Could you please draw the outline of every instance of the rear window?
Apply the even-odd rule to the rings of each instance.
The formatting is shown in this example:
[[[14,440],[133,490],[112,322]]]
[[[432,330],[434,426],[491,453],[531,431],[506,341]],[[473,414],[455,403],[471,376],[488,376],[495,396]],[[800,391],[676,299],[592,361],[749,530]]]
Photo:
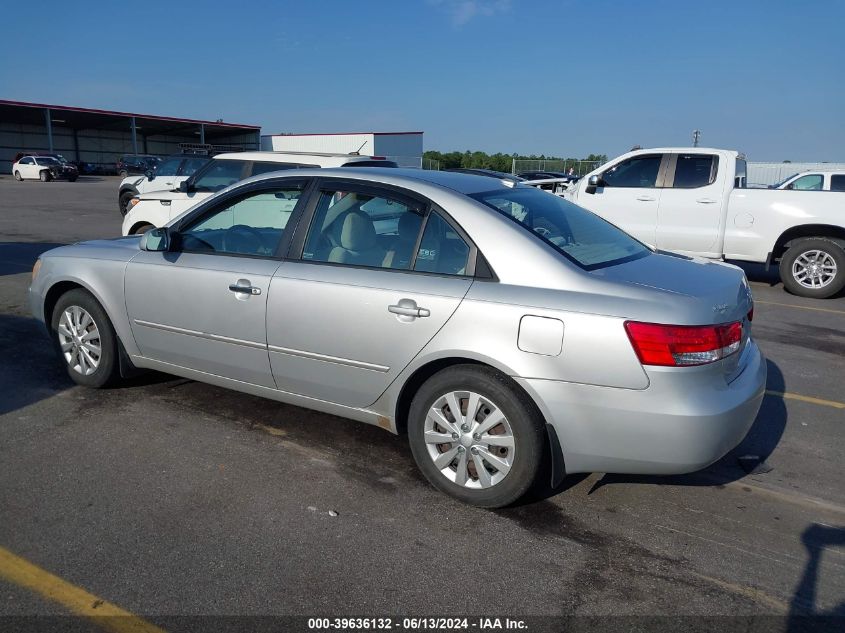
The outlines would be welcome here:
[[[593,270],[645,257],[652,253],[647,247],[620,229],[586,210],[559,197],[532,187],[518,187],[469,195],[474,199],[501,213],[553,247],[568,259],[585,270]]]
[[[365,161],[349,162],[342,165],[344,167],[376,167],[397,168],[398,164],[394,161],[382,160],[363,160]]]

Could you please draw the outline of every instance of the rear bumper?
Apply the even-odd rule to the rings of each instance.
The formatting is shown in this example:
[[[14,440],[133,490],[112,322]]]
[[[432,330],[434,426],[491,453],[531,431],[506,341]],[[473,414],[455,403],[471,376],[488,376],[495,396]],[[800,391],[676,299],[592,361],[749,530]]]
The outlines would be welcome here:
[[[743,439],[757,416],[765,390],[767,370],[765,360],[756,344],[751,339],[743,351],[740,361],[741,372],[728,383],[723,371],[713,366],[686,368],[648,368],[650,386],[642,390],[610,388],[534,379],[517,379],[539,404],[548,422],[554,426],[561,444],[567,473],[586,472],[602,472],[636,474],[682,474],[702,469],[716,461],[733,448]]]

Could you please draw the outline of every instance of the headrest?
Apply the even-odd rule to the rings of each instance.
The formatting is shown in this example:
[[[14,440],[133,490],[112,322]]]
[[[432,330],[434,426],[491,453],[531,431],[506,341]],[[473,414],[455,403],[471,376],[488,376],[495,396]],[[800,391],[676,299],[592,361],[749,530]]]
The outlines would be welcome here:
[[[401,240],[406,241],[416,241],[422,221],[422,217],[416,213],[409,211],[402,214],[399,219],[398,226],[398,235]]]
[[[368,215],[360,211],[351,211],[343,217],[340,235],[340,245],[345,249],[353,251],[360,251],[370,249],[376,246],[377,240],[375,229]]]

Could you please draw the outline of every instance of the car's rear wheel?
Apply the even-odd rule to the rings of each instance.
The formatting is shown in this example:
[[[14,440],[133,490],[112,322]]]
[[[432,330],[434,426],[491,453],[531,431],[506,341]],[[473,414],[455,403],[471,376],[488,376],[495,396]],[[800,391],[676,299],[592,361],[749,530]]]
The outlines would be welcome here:
[[[43,182],[47,182],[51,180],[51,176],[49,171],[45,170],[42,170],[39,174],[39,179]]]
[[[59,355],[63,360],[71,379],[78,384],[95,388],[103,387],[115,380],[119,373],[117,339],[112,325],[102,306],[88,291],[81,289],[74,289],[61,296],[55,306],[51,320],[51,328],[53,343]]]
[[[136,194],[130,191],[126,191],[120,195],[119,200],[119,206],[121,215],[125,216],[129,208],[129,204],[131,200]]]
[[[14,175],[15,180],[20,181],[22,181],[22,177],[19,171],[15,170]]]
[[[412,401],[408,423],[409,441],[416,463],[429,482],[442,491],[464,502],[481,507],[495,508],[505,506],[518,500],[531,486],[541,465],[544,440],[542,417],[533,402],[511,379],[489,368],[472,365],[457,365],[437,373],[422,385]]]
[[[828,298],[840,292],[845,286],[845,248],[837,242],[823,238],[807,238],[796,241],[786,252],[781,260],[779,268],[784,287],[791,293],[801,296],[815,298]]]

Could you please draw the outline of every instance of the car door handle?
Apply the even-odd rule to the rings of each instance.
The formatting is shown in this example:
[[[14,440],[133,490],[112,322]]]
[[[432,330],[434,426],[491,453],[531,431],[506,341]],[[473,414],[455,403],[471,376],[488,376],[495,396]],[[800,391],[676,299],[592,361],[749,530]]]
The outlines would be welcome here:
[[[657,199],[654,197],[645,195],[641,195],[636,198],[636,200],[645,202],[650,201],[654,201]]]
[[[229,286],[229,290],[236,293],[254,295],[259,295],[262,293],[260,288],[247,285],[231,284]]]
[[[700,198],[696,200],[697,203],[706,204],[713,204],[717,202],[717,200],[710,198]]]
[[[388,306],[388,312],[402,316],[415,317],[430,317],[430,310],[424,308],[418,307],[414,301],[402,300],[397,304]]]

